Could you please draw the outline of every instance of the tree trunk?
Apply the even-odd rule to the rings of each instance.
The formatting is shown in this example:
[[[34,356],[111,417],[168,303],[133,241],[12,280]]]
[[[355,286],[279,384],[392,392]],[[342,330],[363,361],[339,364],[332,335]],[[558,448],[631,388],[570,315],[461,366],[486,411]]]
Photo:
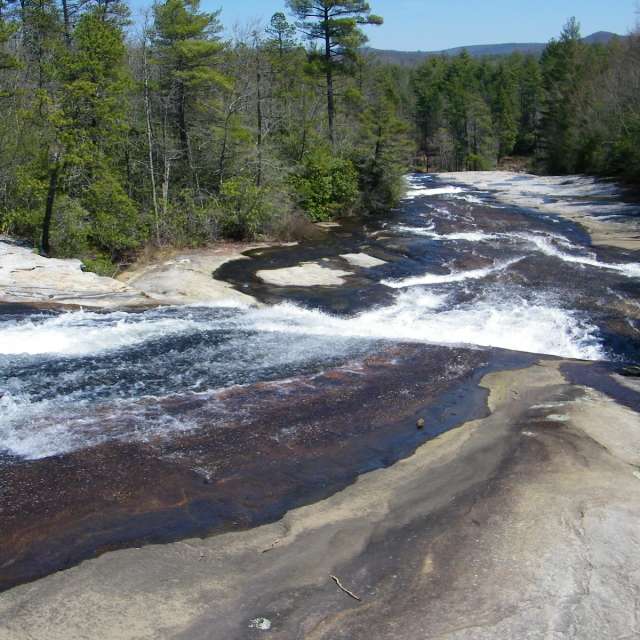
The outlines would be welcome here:
[[[146,42],[143,42],[142,54],[143,70],[143,90],[147,137],[148,147],[149,171],[152,190],[152,199],[154,211],[154,215],[156,243],[159,247],[160,244],[159,210],[156,187],[155,172],[153,149],[153,140],[151,124],[151,113],[149,91],[148,69],[146,51]]]
[[[382,137],[383,131],[382,124],[379,124],[377,130],[377,134],[374,155],[374,160],[377,166],[380,157],[382,141]]]
[[[224,177],[226,158],[229,130],[229,125],[233,112],[231,108],[230,108],[225,118],[223,138],[219,156],[218,167],[219,178],[218,181],[218,191],[222,186]]]
[[[53,159],[53,165],[50,171],[49,184],[46,201],[45,212],[42,229],[42,236],[41,245],[42,253],[47,256],[50,255],[51,250],[50,245],[50,231],[57,190],[57,186],[60,167],[58,154],[56,153]]]
[[[164,172],[162,186],[161,185],[163,210],[162,214],[165,221],[168,220],[168,206],[170,183],[171,162],[175,159],[180,157],[179,153],[170,154],[168,143],[168,112],[169,106],[168,101],[165,101],[163,107],[162,134],[163,162]]]
[[[186,120],[186,110],[185,105],[186,99],[184,86],[181,82],[178,86],[178,103],[177,120],[180,142],[183,154],[187,161],[191,177],[192,186],[195,191],[199,193],[199,179],[193,161],[190,144]]]
[[[70,15],[69,8],[68,4],[69,0],[62,0],[63,17],[64,29],[64,36],[66,45],[69,49],[71,45],[71,32]]]
[[[329,10],[325,7],[324,14],[325,53],[326,78],[327,92],[327,108],[329,135],[330,141],[333,147],[335,141],[334,123],[335,115],[335,106],[333,80],[332,58],[331,47],[331,37],[329,21]]]
[[[171,160],[167,153],[165,156],[164,169],[164,177],[162,185],[163,211],[163,215],[165,220],[167,219],[168,207],[169,184],[170,178],[170,168]]]
[[[262,183],[262,165],[263,125],[262,108],[261,85],[261,74],[259,52],[256,46],[256,85],[257,97],[256,95],[257,104],[257,165],[256,186],[260,187]]]
[[[301,111],[302,115],[302,119],[301,123],[302,129],[302,133],[300,149],[299,154],[298,161],[302,161],[306,152],[307,140],[307,131],[308,127],[307,120],[307,95],[306,88],[303,87],[302,96],[302,107]]]

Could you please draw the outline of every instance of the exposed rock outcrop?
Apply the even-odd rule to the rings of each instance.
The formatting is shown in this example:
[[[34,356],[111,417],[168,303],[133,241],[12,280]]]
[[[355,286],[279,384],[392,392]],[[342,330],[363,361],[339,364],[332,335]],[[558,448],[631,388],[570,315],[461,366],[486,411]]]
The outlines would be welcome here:
[[[145,265],[137,265],[119,276],[118,280],[142,292],[154,300],[164,304],[215,303],[223,303],[247,305],[256,304],[254,298],[235,289],[228,283],[213,278],[212,274],[225,263],[232,260],[247,259],[243,252],[264,245],[226,244],[193,250],[173,251],[162,260]]]
[[[568,382],[559,361],[542,361],[525,369],[489,374],[482,383],[489,391],[490,415],[446,433],[420,447],[412,457],[360,477],[356,483],[327,499],[289,512],[281,521],[243,532],[109,553],[76,567],[0,595],[0,640],[64,639],[131,640],[142,638],[229,640],[256,637],[261,633],[282,640],[385,639],[502,640],[506,638],[595,640],[639,637],[640,481],[637,471],[640,431],[639,417],[598,391]],[[339,589],[331,576],[336,576],[361,599],[360,603]]]
[[[0,302],[35,304],[46,304],[103,309],[170,304],[208,303],[253,304],[255,299],[238,291],[227,283],[213,278],[213,272],[227,261],[244,258],[241,252],[257,246],[226,244],[192,251],[172,252],[161,261],[142,266],[136,266],[115,278],[101,276],[84,270],[81,261],[76,259],[54,259],[40,256],[31,249],[0,240]]]
[[[640,250],[640,220],[618,217],[632,213],[637,206],[620,202],[621,190],[617,185],[586,176],[541,176],[503,171],[457,172],[439,174],[441,178],[448,183],[455,182],[490,192],[501,203],[535,209],[541,212],[559,216],[580,224],[590,235],[594,246],[611,246],[632,250]]]
[[[49,304],[107,308],[146,305],[153,304],[153,300],[139,291],[115,279],[83,271],[81,261],[74,259],[53,259],[42,257],[28,248],[0,241],[0,302],[20,302],[34,304]]]

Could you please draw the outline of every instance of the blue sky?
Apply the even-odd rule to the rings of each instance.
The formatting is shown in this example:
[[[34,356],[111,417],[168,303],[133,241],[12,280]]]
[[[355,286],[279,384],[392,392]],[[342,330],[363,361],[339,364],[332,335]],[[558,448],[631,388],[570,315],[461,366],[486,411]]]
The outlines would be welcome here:
[[[624,34],[634,25],[636,0],[369,0],[373,10],[384,17],[385,23],[382,27],[368,29],[371,45],[380,48],[390,48],[404,50],[434,50],[463,45],[484,44],[503,42],[544,42],[558,34],[567,17],[575,15],[581,23],[584,36],[601,29]],[[222,22],[228,30],[236,23],[245,23],[256,18],[265,21],[275,12],[283,9],[285,0],[201,0],[203,8],[210,10],[222,8]],[[151,0],[132,0],[133,9],[151,4]]]

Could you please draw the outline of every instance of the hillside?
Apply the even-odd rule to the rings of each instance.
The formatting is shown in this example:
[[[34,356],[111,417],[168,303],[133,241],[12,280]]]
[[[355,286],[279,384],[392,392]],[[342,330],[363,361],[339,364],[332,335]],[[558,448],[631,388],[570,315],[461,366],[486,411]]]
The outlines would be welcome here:
[[[432,56],[456,56],[466,50],[473,57],[482,57],[505,56],[516,52],[539,56],[546,47],[546,43],[501,43],[498,44],[475,45],[456,47],[438,51],[401,51],[366,48],[367,51],[386,63],[397,64],[404,66],[413,66]],[[600,31],[583,38],[583,41],[589,44],[605,44],[616,38],[624,37],[610,32]]]

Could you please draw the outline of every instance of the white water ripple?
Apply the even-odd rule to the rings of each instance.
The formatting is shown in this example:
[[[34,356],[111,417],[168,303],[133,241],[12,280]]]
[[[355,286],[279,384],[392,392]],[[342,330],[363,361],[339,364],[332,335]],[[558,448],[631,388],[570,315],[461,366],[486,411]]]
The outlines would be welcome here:
[[[452,271],[447,274],[438,274],[428,273],[421,275],[398,279],[387,279],[380,281],[383,285],[397,289],[422,285],[432,285],[462,282],[468,280],[476,280],[481,279],[498,272],[503,271],[523,259],[522,257],[498,262],[491,266],[471,270],[459,271]]]
[[[417,288],[409,292],[401,292],[393,305],[382,307],[344,318],[287,303],[251,312],[252,323],[258,330],[317,335],[385,339],[400,341],[450,345],[476,345],[590,360],[599,360],[606,357],[597,339],[598,328],[576,313],[540,300],[531,301],[517,295],[511,295],[498,300],[494,295],[454,307],[447,307],[447,295],[433,293],[426,289]]]
[[[610,263],[599,261],[594,254],[584,255],[577,255],[569,253],[558,248],[555,244],[560,244],[573,249],[579,249],[564,239],[547,235],[528,233],[515,233],[510,234],[512,238],[521,239],[533,245],[539,251],[545,255],[557,258],[565,262],[589,266],[601,269],[616,271],[629,278],[640,278],[640,263]]]

